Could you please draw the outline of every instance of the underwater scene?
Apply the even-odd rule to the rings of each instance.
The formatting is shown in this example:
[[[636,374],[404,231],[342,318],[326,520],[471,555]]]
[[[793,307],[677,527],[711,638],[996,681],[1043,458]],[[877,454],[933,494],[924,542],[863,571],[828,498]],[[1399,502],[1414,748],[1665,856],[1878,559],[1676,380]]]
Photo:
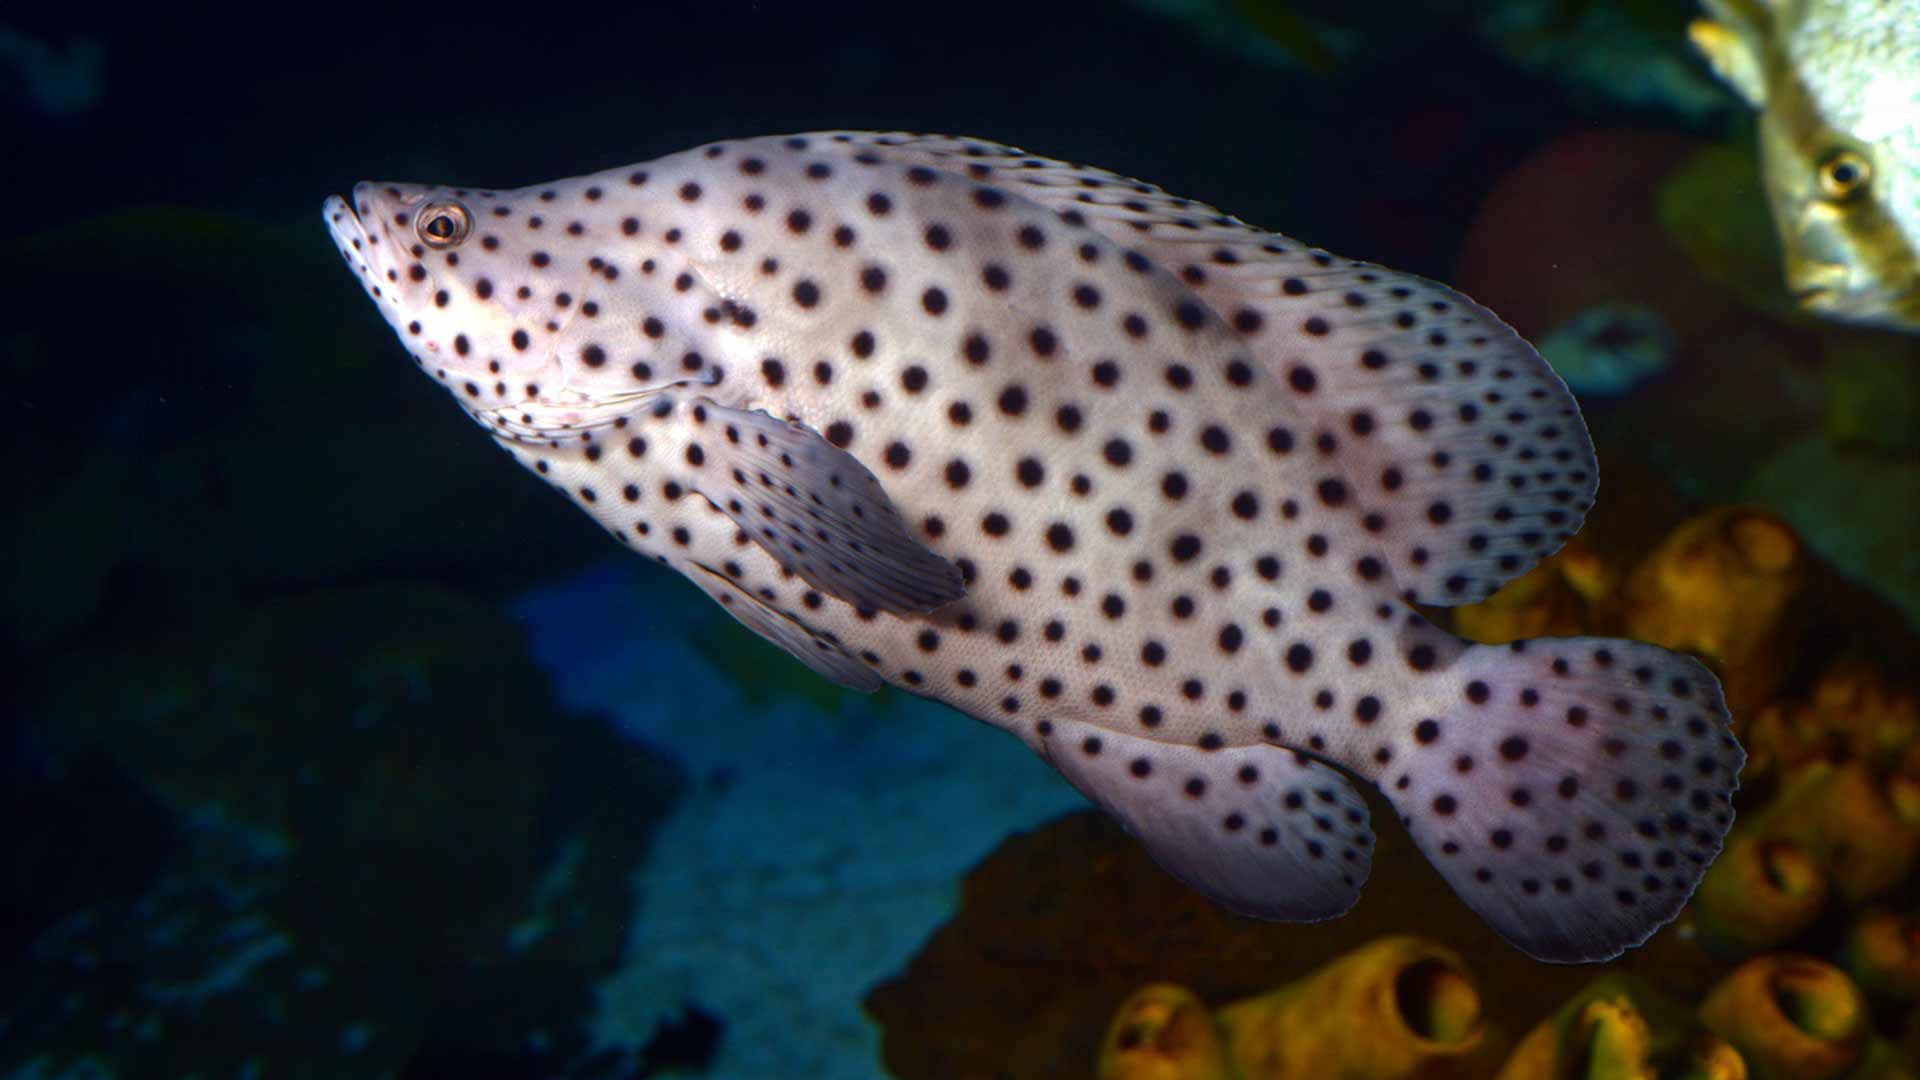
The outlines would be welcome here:
[[[12,164],[0,251],[11,498],[0,597],[8,790],[0,1076],[14,1080],[637,1080],[654,1076],[765,1080],[1891,1080],[1920,1077],[1920,0],[1124,0],[951,4],[681,0],[626,8],[14,8],[0,14],[0,122]]]

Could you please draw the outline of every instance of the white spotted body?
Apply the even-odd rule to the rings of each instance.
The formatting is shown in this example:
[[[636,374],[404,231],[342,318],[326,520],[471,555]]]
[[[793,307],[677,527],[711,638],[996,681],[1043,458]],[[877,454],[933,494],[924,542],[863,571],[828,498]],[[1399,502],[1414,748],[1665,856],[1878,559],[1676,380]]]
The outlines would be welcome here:
[[[1347,909],[1366,875],[1371,843],[1363,802],[1329,761],[1379,784],[1461,896],[1519,946],[1547,960],[1612,957],[1671,919],[1722,842],[1740,762],[1713,677],[1691,660],[1636,643],[1573,639],[1496,648],[1470,645],[1426,623],[1404,598],[1451,604],[1482,597],[1573,534],[1595,491],[1592,451],[1572,398],[1535,353],[1488,313],[1435,283],[1327,255],[1135,181],[967,139],[829,133],[720,143],[632,167],[511,192],[367,184],[325,208],[335,239],[411,352],[519,460],[569,495],[627,545],[681,571],[748,625],[837,682],[869,690],[883,679],[1014,732],[1126,825],[1166,867],[1234,909],[1271,918],[1325,918]]]

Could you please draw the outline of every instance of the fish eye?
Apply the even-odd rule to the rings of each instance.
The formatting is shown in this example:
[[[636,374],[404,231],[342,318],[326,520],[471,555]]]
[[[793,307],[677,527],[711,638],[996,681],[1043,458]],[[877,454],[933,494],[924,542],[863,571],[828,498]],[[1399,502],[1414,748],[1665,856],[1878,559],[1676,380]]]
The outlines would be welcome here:
[[[1852,150],[1840,150],[1830,154],[1819,163],[1817,170],[1818,183],[1823,196],[1831,200],[1843,200],[1853,197],[1866,187],[1871,177],[1871,167],[1864,157]]]
[[[436,201],[424,204],[415,216],[415,230],[422,242],[432,249],[447,249],[461,244],[471,231],[471,216],[463,204],[453,201]]]

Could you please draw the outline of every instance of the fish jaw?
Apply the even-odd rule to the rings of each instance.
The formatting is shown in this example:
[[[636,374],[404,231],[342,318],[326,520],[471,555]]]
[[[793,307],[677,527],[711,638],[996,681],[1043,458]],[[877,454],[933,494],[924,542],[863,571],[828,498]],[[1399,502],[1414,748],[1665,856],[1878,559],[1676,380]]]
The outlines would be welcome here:
[[[1782,269],[1785,285],[1801,308],[1834,320],[1908,330],[1920,328],[1920,267],[1908,256],[1899,255],[1905,248],[1890,222],[1882,219],[1875,228],[1872,208],[1836,206],[1816,199],[1797,202],[1784,202],[1775,209],[1782,250]]]
[[[1873,208],[1843,207],[1817,200],[1796,201],[1780,199],[1775,214],[1782,254],[1782,272],[1785,286],[1802,309],[1839,321],[1909,330],[1920,327],[1920,265],[1915,265],[1888,221],[1875,228],[1870,220]]]
[[[1849,281],[1852,276],[1847,266],[1829,263],[1797,263],[1789,261],[1787,269],[1788,286],[1800,308],[1837,320],[1862,325],[1909,330],[1920,329],[1920,287],[1898,293]]]

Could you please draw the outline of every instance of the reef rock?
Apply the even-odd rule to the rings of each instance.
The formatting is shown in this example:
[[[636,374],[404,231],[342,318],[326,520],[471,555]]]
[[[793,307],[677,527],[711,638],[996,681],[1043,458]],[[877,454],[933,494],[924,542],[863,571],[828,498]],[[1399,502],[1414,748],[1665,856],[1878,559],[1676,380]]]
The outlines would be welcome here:
[[[61,1067],[85,1060],[126,1077],[204,1075],[349,1078],[394,1075],[418,1057],[524,1055],[531,1033],[545,1030],[549,1074],[584,1047],[590,981],[618,960],[631,903],[627,878],[681,782],[674,770],[594,717],[561,711],[511,619],[430,588],[388,587],[324,594],[222,615],[193,628],[140,621],[47,669],[29,711],[52,765],[95,757],[111,762],[176,823],[175,851],[139,889],[91,896],[33,941],[13,972],[1,1066]],[[96,857],[120,858],[109,839]]]
[[[1317,924],[1270,924],[1226,913],[1164,872],[1126,834],[1095,811],[1073,811],[1034,831],[1013,836],[966,877],[956,917],[936,930],[901,974],[874,987],[865,1008],[883,1028],[883,1065],[902,1080],[987,1076],[1008,1080],[1048,1080],[1089,1074],[1124,999],[1150,982],[1177,983],[1205,1002],[1230,1002],[1265,994],[1380,936],[1416,933],[1472,959],[1482,1013],[1490,1030],[1521,1032],[1539,1020],[1541,1003],[1568,998],[1592,975],[1591,969],[1538,963],[1507,945],[1452,895],[1399,827],[1382,828],[1369,887],[1345,917]],[[1622,967],[1654,971],[1676,993],[1699,993],[1715,977],[1713,962],[1671,927],[1625,958]],[[1331,1027],[1306,1033],[1316,1039],[1348,1038]],[[1381,801],[1374,806],[1375,820],[1386,821],[1389,809]]]

